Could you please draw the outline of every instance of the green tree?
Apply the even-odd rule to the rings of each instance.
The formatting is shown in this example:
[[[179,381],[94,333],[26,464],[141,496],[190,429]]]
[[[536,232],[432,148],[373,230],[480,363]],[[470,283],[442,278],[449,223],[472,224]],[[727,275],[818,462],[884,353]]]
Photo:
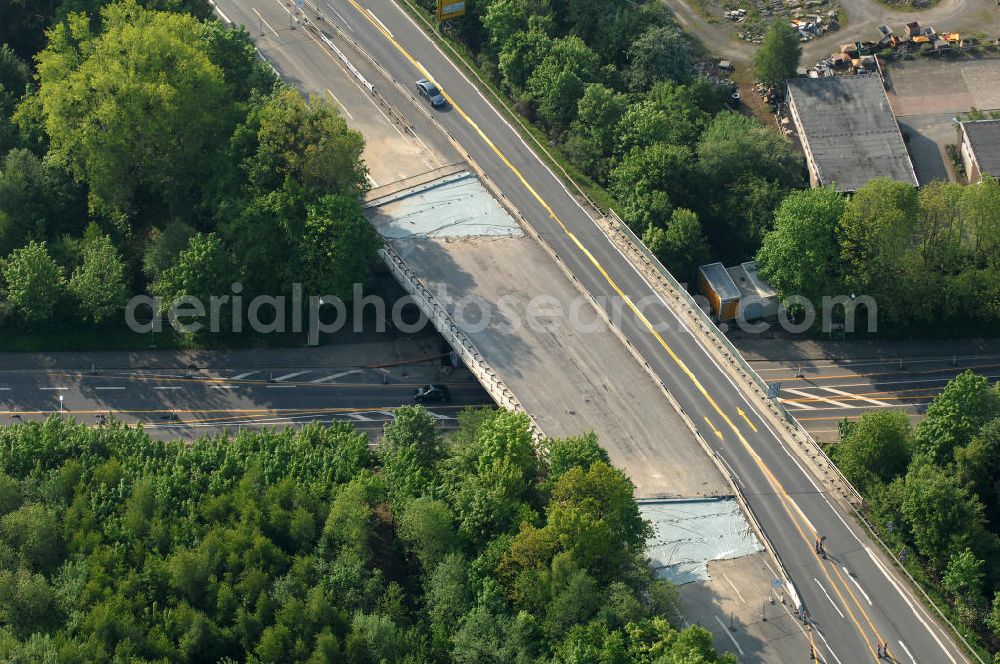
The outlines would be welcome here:
[[[773,229],[764,236],[763,243],[756,257],[761,273],[782,296],[801,295],[815,304],[820,303],[823,296],[840,294],[841,290],[837,285],[840,280],[838,265],[837,225],[845,210],[846,202],[843,196],[831,186],[790,193],[782,202],[775,214]]]
[[[650,28],[634,41],[628,49],[629,68],[627,74],[630,87],[634,90],[646,90],[658,82],[670,80],[680,83],[686,82],[691,78],[694,61],[694,50],[690,40],[686,34],[674,25],[667,25]]]
[[[856,192],[848,202],[838,227],[838,236],[841,263],[846,287],[858,295],[867,295],[876,299],[880,315],[891,321],[902,321],[903,315],[900,305],[907,280],[909,256],[917,218],[918,202],[916,189],[909,184],[879,177],[869,182]]]
[[[446,555],[431,572],[427,579],[425,593],[432,634],[439,643],[445,644],[456,630],[463,616],[467,614],[472,607],[474,600],[469,584],[467,564],[459,554],[452,553]]]
[[[27,65],[7,44],[0,40],[0,157],[17,144],[17,131],[11,120],[13,114],[18,101],[25,92],[30,79]]]
[[[1000,416],[1000,389],[996,386],[991,386],[986,378],[968,370],[950,381],[927,409],[926,416],[916,428],[917,449],[942,464],[950,463],[954,458],[955,450],[968,444],[972,438],[988,422]]]
[[[911,467],[903,482],[899,508],[919,553],[927,559],[933,569],[943,572],[952,555],[971,547],[975,550],[977,539],[983,532],[983,506],[954,476],[933,464],[921,463]]]
[[[587,470],[595,463],[600,461],[610,465],[610,460],[606,451],[599,444],[596,436],[592,431],[579,436],[560,439],[550,439],[545,442],[546,456],[548,467],[548,478],[550,482],[555,482],[570,469],[577,467]]]
[[[537,107],[539,116],[551,130],[560,131],[567,128],[575,117],[579,101],[583,96],[586,85],[598,77],[599,57],[579,37],[571,36],[552,41],[551,47],[527,79],[527,89]]]
[[[698,267],[709,262],[712,254],[701,227],[697,214],[687,209],[674,209],[665,229],[659,227],[649,226],[643,234],[642,241],[672,273],[683,283],[693,283],[696,277]]]
[[[86,226],[86,210],[81,192],[72,182],[67,173],[47,160],[41,160],[27,149],[14,148],[0,162],[0,252],[5,254],[23,245],[26,240],[33,239],[39,241],[57,237],[61,233],[79,233]]]
[[[983,568],[985,562],[975,556],[971,549],[967,548],[952,555],[942,578],[942,586],[959,608],[964,621],[970,625],[975,624],[977,611],[985,608],[986,603],[983,594],[985,575]]]
[[[382,472],[391,491],[400,501],[420,496],[429,489],[436,476],[435,465],[442,457],[441,437],[436,430],[434,419],[422,406],[405,406],[398,409],[392,422],[386,424],[376,453],[382,465]]]
[[[178,256],[188,245],[190,239],[195,233],[195,228],[184,222],[177,219],[166,224],[162,230],[154,229],[151,233],[150,239],[143,257],[143,269],[147,277],[154,280],[170,267]]]
[[[776,87],[782,85],[786,80],[794,77],[800,61],[802,50],[797,31],[786,21],[780,19],[773,22],[766,33],[762,44],[755,54],[755,74],[757,78],[769,86]]]
[[[230,254],[218,236],[213,233],[205,235],[198,232],[189,239],[188,247],[181,251],[173,265],[162,273],[151,286],[151,291],[167,306],[186,296],[194,297],[201,301],[207,310],[212,296],[227,295],[236,275]]]
[[[498,66],[508,88],[513,91],[518,91],[524,88],[532,74],[546,56],[552,47],[552,40],[544,31],[536,29],[516,33],[504,43],[498,58]]]
[[[623,218],[637,232],[650,226],[660,227],[666,226],[675,204],[679,205],[691,199],[695,168],[692,154],[686,147],[655,143],[645,148],[637,148],[625,155],[610,174],[610,191],[622,205]]]
[[[912,430],[906,414],[900,411],[875,411],[862,416],[834,449],[834,458],[838,466],[853,484],[866,494],[880,484],[886,484],[905,473],[913,451]]]
[[[92,225],[88,230],[84,240],[82,262],[73,273],[69,281],[69,291],[77,298],[85,318],[95,323],[106,321],[116,315],[124,307],[128,292],[126,280],[126,268],[117,250],[109,236],[101,234],[96,225]]]
[[[361,196],[368,190],[367,170],[360,157],[364,147],[362,135],[348,128],[344,118],[328,103],[316,96],[307,104],[298,91],[283,85],[250,113],[246,123],[237,129],[233,139],[238,153],[243,155],[243,168],[248,174],[251,184],[260,194],[280,189],[287,178],[291,178],[313,197],[336,194],[353,198]]]
[[[77,179],[87,183],[93,206],[120,213],[129,211],[136,191],[143,186],[176,208],[188,210],[218,164],[235,116],[222,70],[209,59],[204,47],[209,28],[190,15],[146,10],[129,0],[106,7],[101,14],[101,34],[93,34],[87,15],[73,14],[50,31],[48,47],[37,56],[40,101],[44,112],[46,131],[51,142],[50,157],[68,166]]]
[[[373,267],[378,260],[378,251],[381,247],[381,240],[377,232],[364,216],[357,198],[340,195],[324,195],[315,204],[308,206],[303,234],[298,243],[299,262],[291,271],[292,280],[301,282],[305,292],[339,296],[346,301],[352,296],[354,284],[368,281]]]
[[[592,83],[587,85],[578,104],[577,116],[571,125],[568,139],[565,147],[574,163],[590,175],[603,180],[607,176],[608,160],[614,147],[614,127],[626,108],[625,97],[600,83]]]
[[[457,535],[452,512],[446,503],[426,497],[421,497],[408,502],[404,507],[399,526],[400,537],[408,544],[416,557],[420,560],[422,568],[430,574],[448,554],[457,551]]]
[[[956,473],[961,480],[970,486],[984,504],[987,516],[994,532],[1000,529],[1000,474],[1000,418],[995,418],[984,426],[967,446],[955,448]]]
[[[22,318],[31,323],[38,323],[52,320],[56,307],[65,292],[66,283],[62,268],[49,256],[45,242],[30,241],[24,247],[15,250],[3,261],[2,269],[7,299]]]

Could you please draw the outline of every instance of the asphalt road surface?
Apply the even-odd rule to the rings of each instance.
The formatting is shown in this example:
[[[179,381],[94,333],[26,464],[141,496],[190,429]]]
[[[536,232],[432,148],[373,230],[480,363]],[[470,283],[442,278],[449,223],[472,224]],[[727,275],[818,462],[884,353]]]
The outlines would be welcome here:
[[[109,415],[131,424],[141,423],[152,436],[161,439],[189,438],[243,428],[298,426],[310,422],[347,421],[375,436],[392,417],[395,408],[412,403],[417,383],[383,382],[379,370],[353,369],[338,370],[271,369],[206,371],[109,371],[96,374],[70,371],[0,371],[0,422],[41,420],[56,414],[92,425]],[[452,400],[445,404],[426,404],[442,429],[454,428],[458,411],[471,406],[493,406],[492,401],[478,383],[470,381],[468,373],[461,369],[449,386]]]
[[[895,662],[959,662],[967,659],[874,550],[874,546],[811,476],[725,372],[633,266],[620,253],[581,206],[470,81],[392,0],[336,0],[322,3],[364,49],[380,61],[392,77],[408,87],[420,77],[434,79],[450,101],[448,108],[437,112],[437,118],[560,255],[584,287],[601,302],[624,302],[628,311],[640,300],[648,303],[641,314],[623,317],[622,331],[681,403],[714,449],[734,471],[748,501],[789,572],[815,628],[813,636],[820,661],[838,663],[877,662],[876,642],[887,642]],[[232,22],[257,25],[256,10],[275,27],[288,19],[288,9],[277,0],[221,0],[218,7]],[[827,558],[816,556],[812,545],[818,535],[827,536]]]
[[[872,411],[888,409],[903,411],[914,424],[921,419],[927,407],[952,378],[969,369],[993,382],[1000,380],[1000,355],[962,357],[917,357],[901,359],[866,359],[810,362],[764,361],[750,362],[753,367],[764,380],[781,385],[780,399],[793,416],[818,439],[833,440],[837,437],[837,423],[846,418],[852,420]]]

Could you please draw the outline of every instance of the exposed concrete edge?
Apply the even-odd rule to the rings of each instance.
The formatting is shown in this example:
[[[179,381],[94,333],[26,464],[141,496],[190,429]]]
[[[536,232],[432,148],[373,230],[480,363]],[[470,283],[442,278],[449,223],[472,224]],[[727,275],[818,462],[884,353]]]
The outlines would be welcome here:
[[[710,448],[688,415],[683,409],[672,394],[661,382],[661,388],[692,434],[715,464],[732,489],[733,495],[746,519],[762,544],[775,563],[787,587],[795,587],[781,558],[776,549],[739,489],[733,476],[722,462],[721,458]],[[800,601],[796,592],[792,603]]]
[[[379,251],[381,258],[403,287],[414,299],[417,304],[439,332],[455,350],[473,375],[500,406],[512,411],[523,413],[529,418],[531,430],[537,443],[544,439],[545,435],[542,429],[480,352],[461,328],[457,326],[445,307],[419,279],[416,274],[391,246],[386,244]]]

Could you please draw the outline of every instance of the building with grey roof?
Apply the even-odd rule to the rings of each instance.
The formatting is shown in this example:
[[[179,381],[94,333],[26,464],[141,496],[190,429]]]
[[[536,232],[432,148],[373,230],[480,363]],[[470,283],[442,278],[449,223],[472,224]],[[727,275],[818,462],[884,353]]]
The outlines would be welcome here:
[[[967,178],[969,183],[981,182],[984,172],[1000,179],[1000,120],[980,120],[960,122],[962,136],[961,155]]]
[[[855,191],[874,178],[883,177],[918,185],[915,171],[880,78],[875,74],[792,79],[787,82],[787,110],[794,124],[807,161],[812,186],[834,185],[841,192]]]

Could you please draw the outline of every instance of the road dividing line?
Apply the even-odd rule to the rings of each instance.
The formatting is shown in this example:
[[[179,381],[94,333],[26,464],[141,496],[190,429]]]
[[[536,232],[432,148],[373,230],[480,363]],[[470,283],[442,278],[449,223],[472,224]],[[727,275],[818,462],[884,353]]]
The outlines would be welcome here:
[[[208,389],[236,389],[240,386],[232,385],[212,385],[208,387],[210,388]]]
[[[125,387],[120,387],[107,386],[103,387],[96,387],[95,390],[125,390]]]
[[[917,664],[915,659],[903,642],[901,640],[898,642],[902,649],[907,655],[913,664]]]
[[[852,393],[832,387],[821,386],[820,389],[831,393],[849,397],[876,405],[887,407],[892,405],[881,401],[856,394]]]
[[[178,390],[182,389],[181,387],[173,386],[155,386],[151,389],[158,390]]]
[[[871,599],[863,589],[857,579],[849,572],[845,566],[841,566],[843,570],[852,581],[864,597],[870,606],[872,605]]]
[[[334,100],[339,106],[341,110],[347,114],[353,121],[354,117],[347,108],[345,104],[339,100],[329,88],[327,88],[326,91]]]
[[[346,416],[356,421],[369,422],[373,422],[378,420],[368,417],[359,413],[347,413]]]
[[[41,387],[40,390],[45,391],[64,391],[70,389],[67,387]]]
[[[745,656],[744,652],[735,638],[730,631],[719,617],[717,615],[713,616],[724,632],[729,638],[735,646],[741,657]]]
[[[272,31],[271,32],[276,36],[275,37],[280,39],[280,35],[278,33],[261,15],[256,8],[252,8],[252,10],[256,15],[262,24]]]
[[[9,391],[12,389],[9,387],[0,387],[0,391]]]
[[[723,576],[732,588],[738,597],[741,603],[746,604],[746,602],[741,593],[735,584],[731,580],[727,575],[723,574]]]
[[[269,384],[264,387],[267,389],[293,389],[297,387],[296,385],[277,385]]]
[[[392,33],[378,17],[369,9],[367,9],[368,14],[379,24],[386,35],[390,38],[394,38]]]
[[[782,388],[782,391],[798,395],[803,397],[807,397],[811,399],[824,402],[829,403],[838,407],[848,409],[853,407],[851,405],[838,401],[813,394],[800,390],[792,388]]]
[[[819,580],[814,577],[814,580],[828,600],[835,609],[842,619],[846,619],[844,615],[828,593],[825,588]]]
[[[274,379],[274,380],[279,382],[300,376],[310,372],[307,370],[303,370],[305,371],[300,371],[287,374]]]
[[[250,371],[242,373],[232,377],[233,380],[239,380],[244,379],[254,374],[259,373],[259,371]]]

